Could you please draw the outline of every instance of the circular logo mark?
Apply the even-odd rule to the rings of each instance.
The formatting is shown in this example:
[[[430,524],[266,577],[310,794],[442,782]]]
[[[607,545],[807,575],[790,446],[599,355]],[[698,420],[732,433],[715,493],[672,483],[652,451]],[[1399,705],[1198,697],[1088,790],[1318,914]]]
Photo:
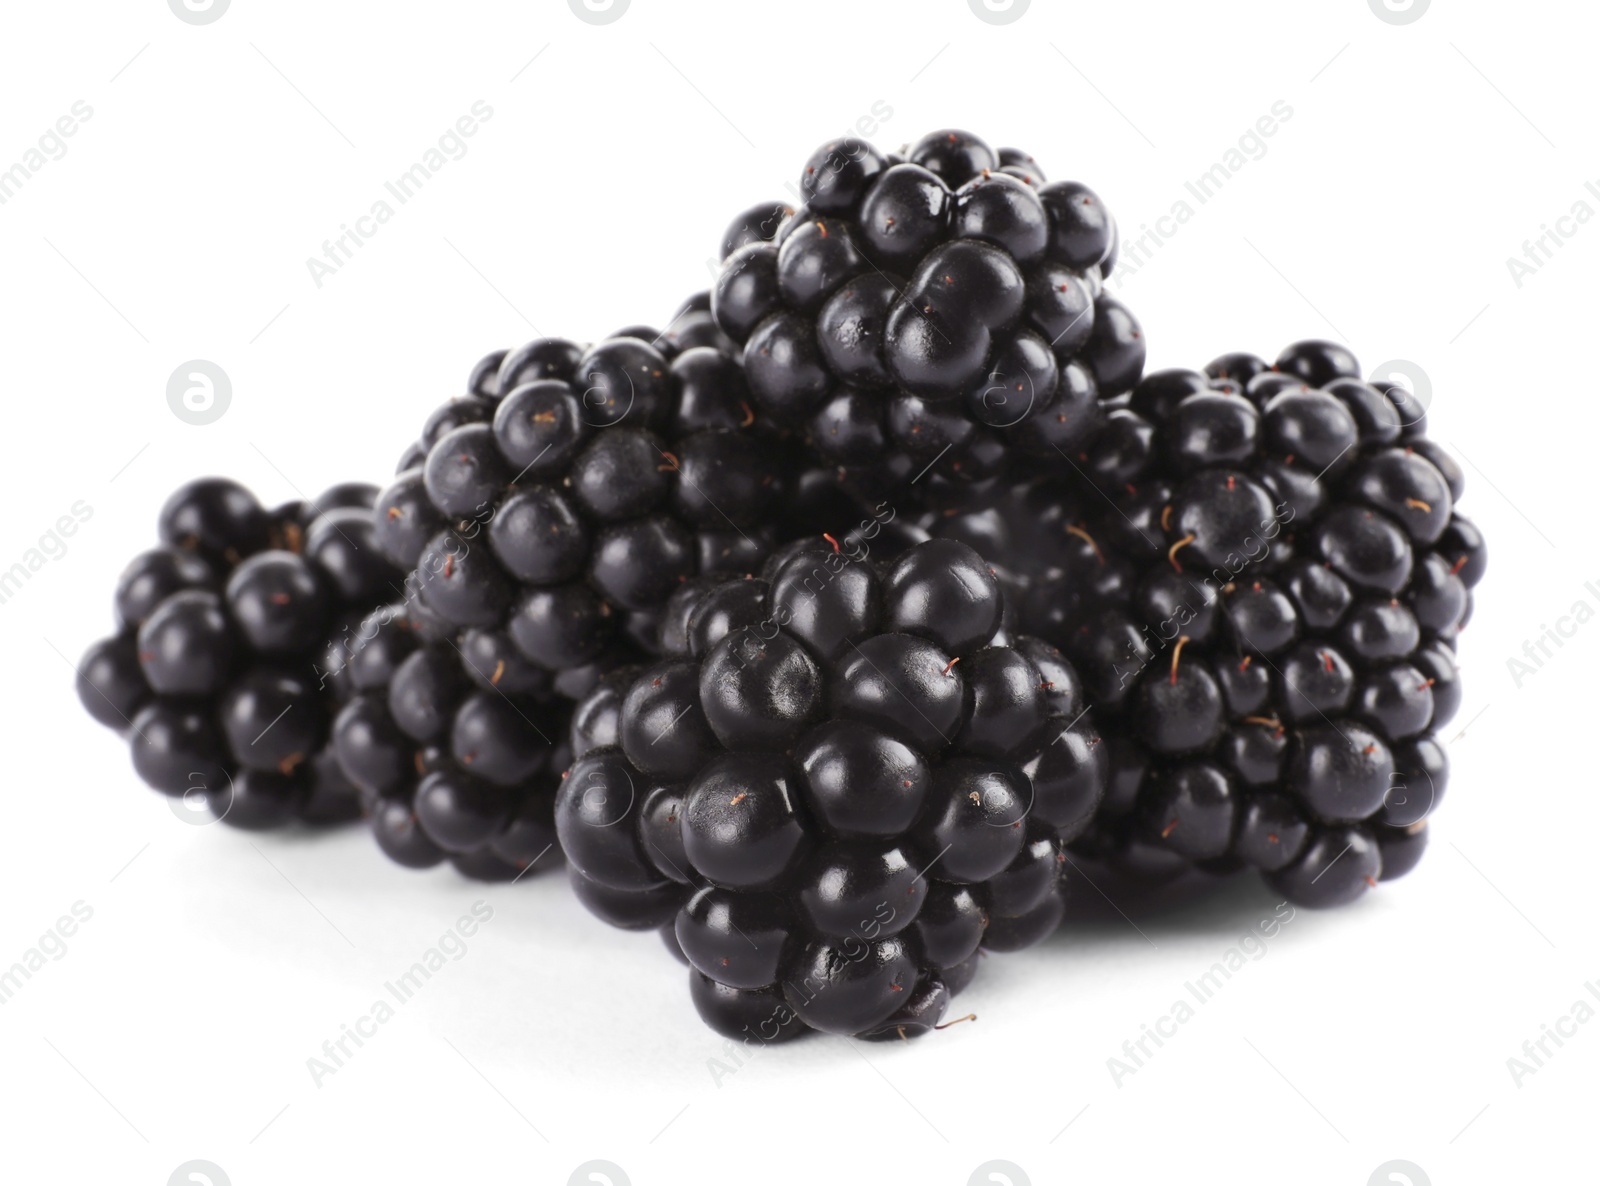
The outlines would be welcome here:
[[[1420,19],[1427,12],[1432,0],[1368,0],[1369,6],[1380,20],[1393,25],[1407,25]]]
[[[569,7],[579,19],[592,25],[607,25],[620,19],[628,10],[631,0],[568,0]],[[599,1165],[604,1163],[593,1163]]]
[[[987,23],[995,25],[1006,25],[1019,20],[1028,10],[1031,0],[968,0],[969,6],[977,17]]]
[[[580,416],[587,425],[594,428],[606,428],[621,422],[631,411],[637,394],[630,375],[622,376],[627,384],[626,399],[621,398],[613,377],[606,373],[597,371],[587,376],[591,384],[580,395]]]
[[[636,797],[636,788],[626,770],[622,772],[627,785],[624,795],[623,788],[611,785],[603,771],[599,769],[590,769],[579,793],[579,800],[583,821],[589,826],[599,828],[611,827],[628,819]]]
[[[591,1160],[577,1167],[569,1177],[568,1186],[631,1186],[630,1180],[625,1172],[614,1163],[602,1160]],[[575,5],[580,1],[572,0]]]
[[[1430,775],[1424,770],[1418,769],[1412,772],[1395,771],[1390,777],[1390,786],[1383,799],[1383,823],[1403,828],[1412,826],[1427,818],[1433,809],[1437,792]]]
[[[1421,421],[1430,405],[1433,390],[1430,378],[1420,365],[1407,359],[1392,359],[1374,367],[1368,381],[1382,386],[1399,413],[1401,428],[1409,427]]]
[[[204,1160],[191,1160],[177,1167],[169,1178],[168,1186],[232,1186],[228,1176],[217,1164]],[[176,6],[178,0],[172,0]]]
[[[168,0],[169,7],[179,19],[189,24],[198,26],[212,23],[224,16],[232,0]]]
[[[232,777],[223,772],[229,783],[222,792],[213,792],[206,784],[205,772],[196,771],[189,774],[191,785],[180,795],[169,797],[167,801],[171,813],[183,823],[193,826],[206,826],[220,821],[231,808],[235,792]]]
[[[232,390],[231,381],[225,371],[215,363],[200,358],[181,364],[172,374],[167,385],[167,402],[175,415],[188,424],[201,426],[213,423],[224,415],[231,402]]]
[[[1430,1178],[1419,1166],[1409,1161],[1396,1159],[1386,1162],[1375,1169],[1369,1179],[1368,1186],[1431,1186]]]
[[[1020,381],[995,369],[987,377],[988,385],[980,396],[984,423],[995,428],[1008,428],[1020,422],[1032,410],[1035,400],[1035,391],[1032,376],[1023,372]]]

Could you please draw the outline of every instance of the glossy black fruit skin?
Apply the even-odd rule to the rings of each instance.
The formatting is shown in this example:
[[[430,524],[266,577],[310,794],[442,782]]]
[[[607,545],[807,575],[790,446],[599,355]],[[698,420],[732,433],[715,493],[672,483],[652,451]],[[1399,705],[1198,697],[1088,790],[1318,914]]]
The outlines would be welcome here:
[[[373,507],[374,532],[378,546],[390,561],[405,571],[414,567],[424,547],[445,525],[445,518],[428,499],[423,473],[420,468],[408,468],[398,474],[391,485],[380,494]]]
[[[627,762],[619,751],[602,749],[577,760],[567,772],[556,799],[555,825],[562,849],[574,869],[590,881],[616,891],[637,892],[648,890],[667,880],[654,866],[640,840],[633,822],[649,786],[644,776]]]
[[[999,162],[992,148],[972,133],[950,129],[928,133],[907,150],[906,159],[913,164],[920,165],[939,177],[949,188],[956,188],[987,170],[997,169]]]
[[[1348,349],[1336,343],[1318,340],[1307,340],[1290,344],[1277,358],[1273,368],[1282,373],[1293,375],[1314,386],[1320,387],[1340,377],[1356,378],[1360,373],[1359,364]]]
[[[161,547],[141,553],[124,570],[118,580],[114,601],[117,624],[121,627],[141,625],[169,595],[187,589],[218,589],[216,570],[197,553],[175,547]]]
[[[291,671],[263,667],[252,670],[233,683],[222,698],[218,708],[218,721],[235,762],[252,770],[289,775],[322,747],[328,723],[325,709],[319,699],[315,686],[307,679]]]
[[[903,834],[918,817],[933,778],[926,762],[916,750],[864,723],[841,720],[826,722],[803,736],[795,748],[799,790],[810,814],[839,835],[891,837]]]
[[[1018,917],[995,917],[985,933],[984,950],[991,952],[1008,952],[1022,950],[1042,942],[1057,931],[1065,915],[1066,904],[1064,894],[1058,889],[1035,908]]]
[[[80,701],[87,712],[102,725],[121,731],[130,728],[132,718],[153,694],[141,670],[136,637],[131,631],[94,643],[79,661],[75,686]]]
[[[791,1040],[811,1032],[787,1001],[781,987],[771,986],[753,990],[741,989],[719,983],[697,970],[690,970],[690,996],[700,1017],[712,1030],[725,1037],[761,1045]]]
[[[568,867],[569,882],[580,903],[591,913],[609,925],[626,930],[657,930],[671,923],[680,908],[686,892],[684,887],[668,882],[640,891],[622,891],[588,880],[574,867]]]
[[[308,780],[304,775],[245,769],[237,772],[229,784],[220,788],[208,788],[204,793],[207,807],[218,821],[228,826],[250,831],[265,831],[289,825],[300,814],[309,793]]]
[[[205,478],[189,483],[173,493],[162,508],[159,518],[159,533],[164,544],[193,551],[230,566],[269,545],[271,529],[267,514],[253,494],[237,483],[225,478]]]
[[[1269,884],[1295,905],[1321,909],[1346,905],[1358,899],[1383,875],[1380,847],[1369,830],[1359,826],[1335,826],[1315,831],[1299,857],[1286,866],[1268,875]]]
[[[457,709],[451,726],[450,747],[455,762],[476,777],[502,787],[519,787],[544,769],[558,732],[551,714],[534,700],[515,700],[503,693],[478,690],[467,696]]]
[[[646,774],[668,779],[681,779],[693,773],[718,752],[717,740],[700,706],[698,667],[691,662],[677,661],[648,667],[632,685],[623,701],[621,712],[620,739],[625,754],[637,769]]]
[[[951,654],[960,654],[989,640],[999,628],[1003,607],[999,584],[989,566],[971,549],[953,541],[933,540],[907,553],[888,571],[883,589],[888,629],[929,638]]]
[[[829,695],[837,715],[872,725],[923,753],[939,753],[955,739],[964,702],[964,682],[952,658],[931,642],[905,634],[881,634],[849,649],[837,671]]]
[[[1157,754],[1177,755],[1196,752],[1209,747],[1220,735],[1224,720],[1224,705],[1222,691],[1215,676],[1206,664],[1193,658],[1185,662],[1180,650],[1174,657],[1170,671],[1155,665],[1148,668],[1140,684],[1137,709],[1141,739]]]
[[[1026,839],[1025,825],[1032,789],[1020,769],[985,759],[963,758],[948,761],[936,769],[928,803],[913,835],[924,857],[932,860],[931,873],[944,880],[960,883],[982,882],[999,874],[1017,857]]]
[[[219,692],[234,669],[239,648],[238,634],[226,603],[214,593],[203,590],[183,590],[166,598],[138,629],[137,653],[144,679],[156,694],[179,696],[204,696]]]
[[[167,796],[180,797],[193,793],[206,793],[227,785],[230,780],[225,746],[204,707],[191,702],[162,698],[148,704],[134,716],[131,726],[130,746],[135,770],[148,785]]]
[[[1221,769],[1208,761],[1183,763],[1160,771],[1141,793],[1141,816],[1148,840],[1159,843],[1191,860],[1205,860],[1224,856],[1233,844],[1238,805],[1232,783]]]
[[[792,768],[787,760],[777,755],[756,752],[725,754],[704,767],[688,785],[683,824],[684,849],[693,866],[711,882],[732,889],[762,889],[784,880],[803,860],[811,845],[799,812]]]
[[[1364,726],[1348,720],[1337,724],[1321,722],[1304,727],[1298,734],[1288,768],[1287,785],[1305,806],[1325,820],[1363,820],[1380,809],[1393,783],[1395,770],[1392,754],[1385,741]]]
[[[1130,310],[1120,302],[1108,296],[1101,296],[1095,306],[1094,327],[1085,348],[1085,358],[1103,397],[1110,397],[1132,389],[1142,373],[1146,356],[1146,345],[1142,328]]]
[[[724,746],[736,750],[750,748],[785,749],[821,714],[824,688],[822,672],[807,651],[788,635],[773,630],[771,639],[752,629],[728,635],[711,650],[701,668],[699,678],[700,702],[711,729]]]
[[[678,913],[675,924],[676,938],[690,965],[723,985],[744,989],[756,989],[778,982],[780,965],[793,923],[789,911],[780,899],[763,895],[735,893],[709,885],[695,892]]]
[[[952,202],[950,187],[934,173],[920,165],[906,163],[891,166],[867,195],[860,210],[859,221],[864,246],[891,271],[906,272],[942,239],[947,230]]]
[[[813,1028],[834,1034],[853,1035],[879,1025],[892,1015],[916,985],[917,971],[910,947],[898,936],[871,942],[857,938],[809,943],[799,954],[782,987],[785,999],[800,1019]]]
[[[1413,870],[1421,860],[1428,844],[1428,824],[1420,821],[1405,827],[1394,827],[1379,825],[1375,830],[1375,837],[1378,844],[1381,872],[1378,876],[1379,881],[1388,881],[1400,878]]]
[[[884,1021],[855,1035],[859,1039],[869,1041],[906,1041],[929,1034],[939,1028],[954,992],[940,978],[925,975],[910,995],[910,999]]]
[[[1297,858],[1310,835],[1311,829],[1303,814],[1286,795],[1269,792],[1249,796],[1243,806],[1234,851],[1241,858],[1255,867],[1270,873],[1284,868]]]
[[[1081,270],[1104,262],[1113,248],[1114,222],[1098,196],[1086,186],[1075,182],[1056,182],[1041,187],[1039,198],[1050,217],[1052,228],[1048,251],[1051,258],[1067,266]]]
[[[226,592],[228,610],[243,640],[261,655],[282,656],[311,651],[323,641],[330,621],[332,604],[326,581],[305,559],[291,553],[273,551],[257,554],[240,564],[229,579]]]
[[[815,934],[842,938],[854,935],[876,938],[899,933],[914,922],[928,889],[928,881],[922,874],[915,854],[902,847],[867,842],[853,845],[833,845],[815,853],[797,875],[797,895],[801,913]]]
[[[375,807],[371,822],[374,837],[380,848],[389,859],[404,867],[417,869],[428,868],[441,863],[446,857],[445,852],[430,839],[422,829],[410,804],[401,800],[383,799]]]
[[[1453,647],[1471,612],[1470,582],[1483,576],[1483,539],[1453,507],[1464,487],[1460,466],[1423,435],[1414,399],[1387,384],[1362,382],[1349,352],[1322,342],[1291,346],[1275,370],[1255,355],[1223,356],[1201,373],[1175,370],[1146,377],[1101,415],[1104,427],[1066,455],[1091,483],[1088,514],[1045,482],[1063,520],[1097,542],[1082,568],[1040,552],[1039,537],[981,526],[982,508],[1006,505],[987,493],[968,502],[951,495],[921,523],[937,532],[943,514],[982,541],[1008,582],[1055,566],[1060,574],[1027,591],[1019,624],[1071,642],[1092,700],[1130,761],[1112,763],[1109,791],[1073,847],[1149,878],[1195,866],[1219,875],[1248,865],[1288,880],[1316,835],[1358,827],[1392,848],[1408,869],[1423,847],[1415,828],[1432,809],[1429,780],[1447,778],[1437,733],[1460,707],[1461,685]],[[1170,793],[1175,769],[1201,767],[1219,800],[1234,804],[1193,857],[1169,851],[1189,830]],[[1176,692],[1191,664],[1212,677],[1217,695],[1200,699],[1201,713]],[[1129,447],[1135,436],[1109,426],[1118,416],[1140,420],[1150,446]],[[1186,587],[1207,591],[1195,606]],[[1110,579],[1122,563],[1133,575]],[[1106,592],[1085,592],[1100,579]]]
[[[424,776],[417,786],[413,806],[418,823],[431,841],[448,854],[469,853],[484,848],[508,820],[515,801],[509,790],[459,770],[446,768],[434,771]]]

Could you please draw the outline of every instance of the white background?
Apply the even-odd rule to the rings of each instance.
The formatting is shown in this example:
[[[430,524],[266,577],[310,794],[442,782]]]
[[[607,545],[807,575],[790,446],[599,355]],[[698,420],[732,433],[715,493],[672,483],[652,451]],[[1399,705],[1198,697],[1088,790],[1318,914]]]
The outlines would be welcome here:
[[[1011,1160],[1034,1182],[1366,1183],[1381,1162],[1410,1159],[1436,1184],[1542,1182],[1592,1176],[1600,1024],[1590,1023],[1518,1087],[1506,1063],[1600,979],[1592,868],[1600,824],[1593,746],[1600,625],[1588,624],[1519,689],[1506,661],[1580,599],[1600,609],[1595,523],[1595,274],[1600,226],[1591,221],[1519,288],[1505,262],[1597,185],[1592,6],[1457,0],[1395,27],[1357,0],[1315,3],[1035,3],[1015,24],[984,24],[959,0],[764,5],[640,0],[614,25],[583,23],[559,0],[441,5],[240,0],[208,27],[183,24],[161,1],[7,4],[0,44],[0,169],[18,160],[79,99],[94,115],[0,212],[6,442],[0,569],[19,559],[79,499],[94,515],[0,612],[7,766],[0,965],[10,965],[77,900],[94,916],[0,1012],[0,1145],[5,1179],[159,1184],[190,1158],[215,1161],[234,1183],[439,1181],[563,1183],[587,1159],[615,1161],[634,1183],[911,1182],[960,1186],[987,1159]],[[1467,703],[1447,736],[1456,774],[1423,867],[1340,914],[1303,913],[1138,1073],[1116,1085],[1105,1064],[1274,904],[1253,880],[1182,908],[1077,924],[1038,950],[992,961],[962,1004],[981,1019],[902,1049],[822,1038],[768,1052],[717,1080],[721,1044],[691,1014],[682,972],[653,937],[611,932],[584,916],[559,877],[488,888],[389,865],[364,834],[258,836],[181,824],[74,702],[69,662],[110,626],[110,587],[172,485],[207,472],[234,474],[272,503],[354,477],[381,481],[432,406],[456,393],[476,356],[545,332],[583,338],[665,316],[699,286],[728,218],[794,180],[811,150],[883,102],[885,148],[952,124],[1034,152],[1049,175],[1093,184],[1133,238],[1281,99],[1294,110],[1277,135],[1120,290],[1147,328],[1152,366],[1198,365],[1229,348],[1272,354],[1296,336],[1342,338],[1368,363],[1409,358],[1432,378],[1434,433],[1466,459],[1468,511],[1489,534],[1492,567],[1464,645]],[[478,898],[495,912],[468,950],[320,1088],[305,1064]],[[305,264],[481,98],[494,118],[344,269],[317,288]],[[233,405],[210,427],[185,425],[166,406],[167,376],[190,358],[215,360],[233,379]]]

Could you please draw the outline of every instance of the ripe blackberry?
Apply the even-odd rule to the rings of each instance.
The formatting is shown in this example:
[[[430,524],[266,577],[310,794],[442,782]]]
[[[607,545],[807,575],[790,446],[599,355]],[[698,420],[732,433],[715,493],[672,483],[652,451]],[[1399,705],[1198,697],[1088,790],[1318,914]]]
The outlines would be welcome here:
[[[1412,867],[1426,841],[1425,822],[1448,782],[1448,761],[1435,736],[1460,706],[1454,646],[1484,567],[1481,535],[1453,509],[1462,487],[1460,469],[1425,433],[1425,416],[1408,394],[1363,383],[1351,353],[1328,342],[1289,346],[1273,365],[1251,355],[1223,355],[1202,372],[1166,371],[1150,374],[1111,413],[1130,427],[1121,438],[1103,434],[1070,481],[947,493],[952,505],[926,516],[931,531],[982,543],[998,560],[1020,607],[1019,625],[1060,643],[1077,665],[1112,746],[1113,786],[1094,829],[1076,847],[1136,871],[1256,867],[1290,899],[1311,906],[1339,904]]]
[[[772,508],[785,486],[788,448],[754,413],[740,367],[718,347],[726,343],[700,301],[692,300],[654,344],[630,335],[587,347],[545,338],[504,356],[492,378],[488,359],[475,370],[472,390],[431,416],[411,462],[376,502],[376,530],[388,558],[409,570],[408,593],[414,615],[440,619],[447,627],[501,630],[523,657],[551,674],[586,667],[622,643],[653,645],[655,619],[672,592],[696,574],[745,570],[759,563],[777,537]]]
[[[556,798],[556,827],[586,905],[609,920],[641,927],[675,915],[675,946],[691,965],[691,995],[706,1022],[724,1034],[773,1041],[811,1029],[868,1037],[910,1037],[936,1026],[950,995],[968,981],[979,946],[1008,949],[1042,939],[1062,916],[1064,845],[1088,826],[1104,789],[1105,762],[1073,669],[1056,649],[1034,639],[1007,640],[1000,584],[975,551],[951,540],[928,540],[880,563],[858,537],[834,544],[830,537],[787,545],[756,575],[691,585],[675,598],[663,620],[662,659],[603,680],[574,711],[573,763]]]
[[[739,346],[755,406],[778,422],[806,428],[816,454],[884,487],[934,466],[942,473],[984,477],[1014,453],[1057,461],[1059,451],[1079,448],[1098,430],[1098,400],[1124,393],[1139,378],[1145,355],[1142,332],[1128,310],[1102,290],[1115,258],[1116,224],[1097,196],[1078,182],[1046,183],[1035,162],[1008,149],[1010,164],[968,132],[933,132],[894,159],[855,137],[831,142],[815,151],[800,177],[804,204],[776,222],[772,204],[739,215],[724,240],[723,266],[711,295],[717,325]]]
[[[119,633],[92,646],[79,666],[79,698],[94,719],[128,736],[135,769],[146,782],[166,795],[203,798],[214,815],[233,826],[264,829],[298,819],[312,823],[348,821],[359,811],[356,792],[324,750],[331,717],[343,694],[338,664],[356,619],[397,587],[400,577],[377,547],[369,508],[376,488],[346,483],[307,503],[293,503],[269,513],[248,490],[224,478],[187,483],[169,498],[158,519],[163,545],[136,556],[119,579],[113,602]],[[326,663],[330,646],[337,662]]]
[[[408,568],[405,603],[385,612],[410,624],[419,649],[366,679],[334,725],[334,747],[347,774],[365,793],[379,846],[400,863],[422,867],[449,859],[467,875],[518,875],[555,844],[550,822],[555,779],[572,761],[563,749],[572,699],[586,695],[606,672],[654,645],[657,618],[672,593],[699,574],[757,565],[775,536],[768,509],[782,487],[782,442],[753,416],[742,376],[702,299],[692,298],[664,332],[634,326],[591,348],[548,338],[478,364],[467,392],[430,416],[409,466],[378,499],[374,526],[389,557]]]
[[[542,868],[559,862],[551,820],[555,778],[567,760],[561,744],[568,709],[548,674],[525,660],[504,636],[480,630],[435,632],[432,625],[414,620],[403,603],[376,610],[363,625],[361,644],[344,668],[348,699],[332,723],[330,748],[346,777],[359,789],[376,842],[388,857],[406,867],[427,868],[448,860],[464,875],[482,880],[514,879],[540,860]]]

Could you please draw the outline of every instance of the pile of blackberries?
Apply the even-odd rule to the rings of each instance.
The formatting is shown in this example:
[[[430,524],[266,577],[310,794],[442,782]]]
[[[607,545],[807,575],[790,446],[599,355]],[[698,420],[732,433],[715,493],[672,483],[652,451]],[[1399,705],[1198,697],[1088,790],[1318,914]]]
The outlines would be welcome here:
[[[791,1036],[810,1028],[848,1035],[892,1037],[928,1029],[976,972],[978,951],[1024,947],[1052,932],[1063,914],[1064,846],[1088,828],[1104,790],[1105,764],[1074,670],[1054,646],[1003,630],[1004,598],[988,562],[962,543],[930,539],[879,565],[859,537],[842,546],[818,537],[787,546],[756,575],[686,588],[663,638],[664,656],[603,693],[581,713],[584,732],[556,804],[556,826],[581,899],[609,922],[632,927],[671,925],[672,941],[692,967],[691,990],[704,1018],[727,1035]]]
[[[1440,732],[1462,704],[1455,650],[1486,562],[1482,535],[1457,512],[1462,470],[1426,433],[1426,410],[1405,387],[1363,379],[1354,356],[1330,342],[1295,342],[1274,360],[1229,353],[1203,369],[1146,373],[1143,328],[1105,289],[1119,251],[1116,220],[1089,187],[1046,178],[1030,155],[941,130],[894,154],[850,138],[823,145],[802,169],[799,207],[767,202],[738,215],[723,237],[720,275],[662,329],[633,325],[592,346],[546,338],[480,360],[461,395],[433,412],[385,490],[349,485],[269,513],[237,484],[213,478],[183,487],[161,512],[161,546],[136,558],[116,591],[118,634],[89,649],[78,690],[95,719],[128,733],[140,776],[169,796],[199,795],[225,821],[248,828],[362,817],[396,862],[506,882],[563,861],[579,901],[613,926],[656,931],[686,964],[699,1013],[719,1033],[764,1044],[812,1031],[898,1040],[935,1030],[987,951],[1014,951],[1053,933],[1085,865],[1142,883],[1255,869],[1294,904],[1338,906],[1416,866],[1450,769]]]
[[[314,823],[346,822],[360,815],[358,796],[327,748],[330,722],[340,694],[343,659],[355,646],[362,617],[398,584],[401,575],[376,549],[371,507],[376,488],[354,484],[334,487],[312,502],[295,502],[268,512],[246,488],[224,478],[191,482],[172,494],[159,515],[160,546],[140,553],[121,574],[113,601],[118,633],[91,646],[78,668],[77,694],[93,718],[127,736],[136,772],[156,791],[186,800],[232,826],[262,830],[297,820]]]

